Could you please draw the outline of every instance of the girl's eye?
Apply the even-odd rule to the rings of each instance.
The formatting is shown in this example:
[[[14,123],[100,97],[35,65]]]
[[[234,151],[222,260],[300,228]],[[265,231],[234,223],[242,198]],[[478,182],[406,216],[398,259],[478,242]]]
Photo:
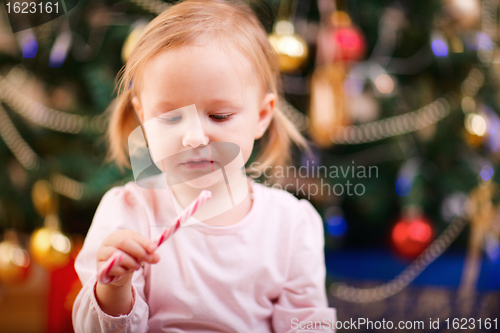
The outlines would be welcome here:
[[[159,117],[159,119],[160,121],[165,123],[170,124],[176,123],[182,119],[182,116],[172,116],[170,117]]]
[[[231,114],[213,114],[215,115],[210,115],[210,119],[211,118],[215,121],[220,122],[229,120],[232,116]]]

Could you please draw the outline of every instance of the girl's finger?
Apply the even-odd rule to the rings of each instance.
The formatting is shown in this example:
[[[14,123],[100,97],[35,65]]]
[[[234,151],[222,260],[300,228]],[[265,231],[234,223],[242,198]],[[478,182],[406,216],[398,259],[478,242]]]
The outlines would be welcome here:
[[[120,265],[113,265],[113,266],[109,272],[109,276],[120,276],[133,272],[133,270],[127,269]]]
[[[98,262],[103,262],[109,259],[117,250],[117,248],[113,246],[109,246],[105,245],[107,246],[101,246],[98,250],[96,254],[96,258]]]
[[[153,259],[151,263],[155,264],[159,262],[160,258],[160,257],[157,253],[153,253]]]
[[[116,250],[112,256],[112,261],[109,260],[100,263],[99,267],[106,271],[98,270],[100,278],[104,276],[113,277],[119,277],[123,275],[132,273],[137,270],[141,268],[141,264],[139,263],[132,257],[120,250],[116,249]],[[105,263],[106,268],[101,267]],[[107,264],[108,261],[111,263]]]
[[[141,263],[136,261],[134,258],[129,255],[125,253],[123,253],[122,258],[120,262],[120,266],[123,268],[128,270],[135,271],[141,268]]]
[[[122,238],[116,245],[116,247],[134,258],[137,262],[144,261],[150,262],[152,260],[152,256],[134,239],[130,238]]]
[[[132,238],[144,248],[149,254],[153,253],[156,248],[156,247],[153,241],[152,241],[146,237],[138,233],[133,232],[132,234]]]
[[[123,269],[118,269],[121,268],[121,261],[124,255],[123,251],[117,250],[105,261],[100,261],[97,263],[98,271],[98,279],[101,281],[107,280],[111,276],[118,276],[123,274]],[[107,282],[102,282],[105,283]]]

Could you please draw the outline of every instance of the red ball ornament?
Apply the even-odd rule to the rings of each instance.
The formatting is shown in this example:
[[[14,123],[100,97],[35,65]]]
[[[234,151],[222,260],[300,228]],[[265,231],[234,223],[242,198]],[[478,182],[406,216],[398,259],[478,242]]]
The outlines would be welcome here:
[[[360,30],[352,26],[347,27],[336,28],[333,32],[333,39],[335,46],[334,61],[355,61],[359,60],[363,57],[365,50],[365,41],[363,36]]]
[[[435,232],[433,227],[427,219],[423,217],[411,219],[403,219],[397,222],[391,232],[392,245],[393,245],[398,254],[408,258],[416,258],[433,240]]]

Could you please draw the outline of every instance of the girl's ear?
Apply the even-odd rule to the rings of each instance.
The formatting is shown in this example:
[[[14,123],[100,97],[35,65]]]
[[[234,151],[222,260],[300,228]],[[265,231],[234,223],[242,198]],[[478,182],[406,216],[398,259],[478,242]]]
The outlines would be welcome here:
[[[273,93],[267,93],[264,97],[261,105],[259,109],[259,117],[258,121],[255,135],[255,139],[259,139],[263,136],[267,129],[273,117],[276,101],[276,95]]]
[[[133,108],[136,113],[138,118],[140,119],[141,123],[144,123],[144,116],[142,108],[139,100],[137,96],[134,96],[131,101]]]

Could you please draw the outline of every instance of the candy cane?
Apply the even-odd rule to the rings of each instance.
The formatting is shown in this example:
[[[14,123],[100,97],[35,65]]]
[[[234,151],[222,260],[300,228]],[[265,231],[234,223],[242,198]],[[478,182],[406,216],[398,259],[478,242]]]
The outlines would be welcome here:
[[[174,226],[166,229],[155,242],[156,244],[155,250],[157,248],[167,239],[180,228],[181,224],[193,215],[199,207],[200,207],[207,201],[211,198],[211,191],[203,190],[193,202],[187,207],[186,207],[177,220]]]
[[[168,227],[155,241],[155,248],[153,252],[174,233],[180,228],[181,224],[189,218],[207,201],[211,198],[211,191],[203,190],[193,202],[187,207],[182,212],[172,227]],[[119,279],[119,276],[110,276],[109,273],[114,265],[119,265],[123,257],[123,251],[116,251],[100,268],[97,274],[97,280],[102,284],[109,284]]]
[[[112,268],[115,264],[119,265],[123,257],[123,255],[122,251],[117,251],[102,265],[97,274],[97,280],[102,284],[107,284],[111,283],[115,281],[120,277],[117,276],[110,276],[109,273]]]

